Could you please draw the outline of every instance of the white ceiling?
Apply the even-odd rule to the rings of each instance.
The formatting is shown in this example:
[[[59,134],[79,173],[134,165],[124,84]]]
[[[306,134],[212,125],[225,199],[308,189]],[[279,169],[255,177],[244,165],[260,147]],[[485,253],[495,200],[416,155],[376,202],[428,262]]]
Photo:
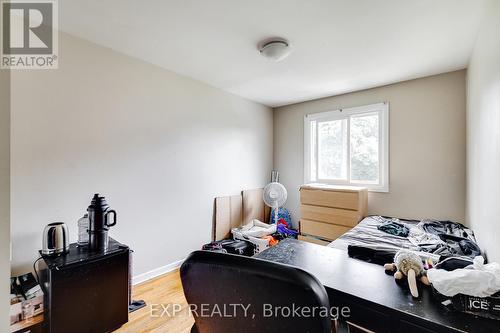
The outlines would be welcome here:
[[[59,0],[61,30],[198,80],[238,95],[273,107],[367,88],[463,68],[467,66],[482,15],[483,0],[229,0],[147,0]],[[257,50],[259,40],[274,36],[287,37],[294,49],[292,54],[282,62],[274,63],[262,57]]]

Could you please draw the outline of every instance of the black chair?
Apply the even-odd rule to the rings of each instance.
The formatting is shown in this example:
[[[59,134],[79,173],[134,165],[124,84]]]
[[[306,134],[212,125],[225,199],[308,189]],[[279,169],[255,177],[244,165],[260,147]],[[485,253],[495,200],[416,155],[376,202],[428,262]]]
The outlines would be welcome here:
[[[312,275],[300,269],[290,266],[248,257],[204,251],[196,251],[191,254],[181,266],[180,272],[185,295],[195,320],[191,333],[244,333],[248,332],[263,333],[299,333],[303,332],[318,333],[331,333],[330,310],[328,296],[322,284]]]

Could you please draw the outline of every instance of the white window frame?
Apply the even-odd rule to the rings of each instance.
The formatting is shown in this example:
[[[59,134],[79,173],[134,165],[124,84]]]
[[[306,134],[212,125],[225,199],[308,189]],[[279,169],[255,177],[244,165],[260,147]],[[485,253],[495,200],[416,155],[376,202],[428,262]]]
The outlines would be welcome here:
[[[331,111],[309,114],[304,116],[304,179],[305,183],[322,183],[336,185],[346,185],[367,187],[369,191],[378,192],[389,192],[389,105],[387,102],[379,103],[349,108],[339,109]],[[316,148],[313,147],[311,128],[311,122],[314,121],[340,120],[341,119],[347,119],[348,123],[347,128],[347,145],[348,151],[347,180],[315,179],[311,178],[311,153],[314,149],[316,163],[318,163],[317,152],[317,134],[315,144]],[[375,112],[379,114],[379,184],[371,184],[360,182],[354,182],[350,180],[351,163],[350,130],[350,120],[351,116]]]

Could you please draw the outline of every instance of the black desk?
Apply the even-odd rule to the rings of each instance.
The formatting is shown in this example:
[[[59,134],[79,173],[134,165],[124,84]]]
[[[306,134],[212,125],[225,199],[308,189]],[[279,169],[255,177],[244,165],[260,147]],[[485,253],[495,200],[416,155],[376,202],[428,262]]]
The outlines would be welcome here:
[[[332,306],[340,307],[347,306],[351,309],[348,322],[376,332],[403,332],[407,333],[418,332],[500,332],[500,321],[481,318],[466,314],[449,311],[433,298],[431,288],[420,288],[420,299],[413,299],[408,289],[397,285],[392,276],[386,274],[381,266],[350,258],[345,251],[291,239],[287,239],[275,246],[259,254],[257,258],[291,265],[301,268],[317,277],[326,288]]]

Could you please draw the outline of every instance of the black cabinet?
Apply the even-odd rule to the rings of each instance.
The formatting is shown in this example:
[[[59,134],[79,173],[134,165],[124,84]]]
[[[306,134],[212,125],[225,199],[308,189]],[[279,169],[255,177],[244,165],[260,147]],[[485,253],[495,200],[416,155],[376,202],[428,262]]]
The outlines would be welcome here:
[[[130,251],[128,247],[110,238],[108,251],[102,252],[89,252],[87,248],[81,248],[75,244],[71,244],[69,253],[63,256],[55,257],[44,257],[43,264],[40,270],[40,277],[45,294],[45,310],[44,333],[101,333],[110,332],[118,328],[128,321],[129,287],[129,261]]]

